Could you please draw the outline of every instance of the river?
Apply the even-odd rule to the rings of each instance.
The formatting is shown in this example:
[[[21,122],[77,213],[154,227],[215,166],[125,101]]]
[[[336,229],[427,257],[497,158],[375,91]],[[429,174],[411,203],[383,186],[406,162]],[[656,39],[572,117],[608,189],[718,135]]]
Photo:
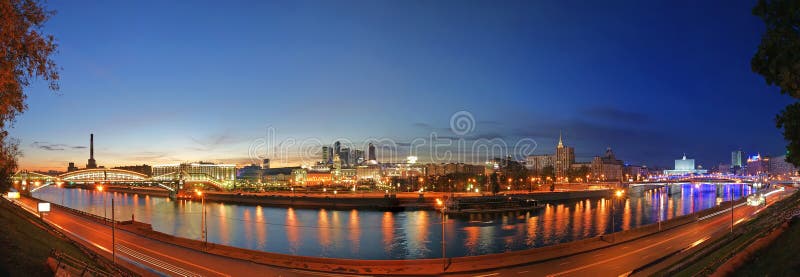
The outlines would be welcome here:
[[[300,209],[242,205],[207,202],[209,242],[262,251],[297,255],[361,259],[412,259],[441,257],[442,224],[441,214],[435,211],[416,211],[388,212],[369,210]],[[746,185],[736,184],[725,184],[718,197],[715,184],[694,185],[685,183],[680,194],[668,195],[664,189],[648,191],[640,195],[625,196],[620,199],[586,199],[546,205],[541,209],[518,218],[502,217],[484,222],[470,222],[460,219],[448,219],[444,227],[448,257],[479,255],[534,248],[596,236],[649,224],[664,220],[710,208],[721,202],[751,194],[754,190]],[[36,191],[33,197],[103,216],[111,216],[111,197],[115,199],[117,220],[135,220],[152,224],[154,230],[177,236],[199,240],[201,236],[201,202],[188,200],[172,200],[168,198],[80,189],[68,189],[51,186]],[[614,221],[612,226],[612,209]]]

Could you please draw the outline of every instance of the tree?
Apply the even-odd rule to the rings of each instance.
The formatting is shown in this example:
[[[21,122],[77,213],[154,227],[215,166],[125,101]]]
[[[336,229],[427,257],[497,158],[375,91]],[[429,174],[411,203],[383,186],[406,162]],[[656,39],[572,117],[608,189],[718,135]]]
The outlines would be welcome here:
[[[763,35],[757,52],[751,60],[751,66],[753,71],[763,76],[768,85],[775,85],[779,87],[782,93],[800,99],[800,2],[793,0],[760,0],[752,10],[753,14],[761,18],[766,26],[766,31]],[[788,142],[786,161],[800,167],[800,101],[789,105],[777,115],[775,120],[778,129],[783,128],[784,139]]]
[[[44,34],[42,30],[45,23],[55,12],[46,10],[42,4],[35,0],[0,0],[0,171],[0,192],[7,190],[10,185],[10,177],[16,169],[16,159],[19,155],[18,142],[8,138],[7,125],[13,124],[15,118],[26,109],[24,89],[30,85],[32,80],[39,78],[48,82],[50,89],[54,91],[58,90],[59,75],[57,66],[51,57],[56,51],[57,45],[53,36]]]

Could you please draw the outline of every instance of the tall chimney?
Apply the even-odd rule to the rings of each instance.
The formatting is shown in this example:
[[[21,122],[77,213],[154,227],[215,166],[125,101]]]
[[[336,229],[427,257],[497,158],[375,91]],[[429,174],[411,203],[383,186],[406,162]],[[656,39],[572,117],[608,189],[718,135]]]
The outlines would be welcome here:
[[[93,134],[94,133],[90,134],[90,159],[93,159]]]

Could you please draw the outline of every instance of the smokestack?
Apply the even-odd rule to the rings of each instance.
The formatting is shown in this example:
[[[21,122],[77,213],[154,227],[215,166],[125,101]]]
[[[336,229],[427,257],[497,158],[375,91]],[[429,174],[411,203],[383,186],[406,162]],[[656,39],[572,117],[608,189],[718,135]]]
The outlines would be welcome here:
[[[93,159],[93,134],[94,133],[90,134],[90,159]]]

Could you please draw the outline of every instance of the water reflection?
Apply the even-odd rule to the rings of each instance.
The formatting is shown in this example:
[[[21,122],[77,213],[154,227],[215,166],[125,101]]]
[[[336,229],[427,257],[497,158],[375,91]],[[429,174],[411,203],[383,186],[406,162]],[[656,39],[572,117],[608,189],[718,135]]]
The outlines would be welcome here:
[[[208,202],[206,206],[208,214],[209,241],[263,251],[312,256],[376,259],[440,258],[442,232],[441,215],[434,211],[408,211],[404,212],[316,210],[237,205]],[[680,193],[670,195],[666,189],[657,189],[619,199],[589,199],[546,205],[540,210],[519,216],[481,217],[471,221],[464,219],[449,219],[444,227],[448,256],[478,255],[538,247],[601,235],[612,231],[611,213],[613,209],[615,230],[625,230],[709,208],[721,202],[754,192],[749,186],[736,184],[722,185],[705,184],[701,185],[684,184]],[[193,239],[201,239],[201,203],[189,200],[172,201],[167,198],[118,193],[105,193],[89,190],[48,187],[33,193],[37,197],[57,204],[64,200],[65,205],[102,216],[106,205],[110,217],[110,198],[115,199],[116,206],[114,216],[121,220],[128,220],[134,216],[136,220],[149,223],[158,231]]]

